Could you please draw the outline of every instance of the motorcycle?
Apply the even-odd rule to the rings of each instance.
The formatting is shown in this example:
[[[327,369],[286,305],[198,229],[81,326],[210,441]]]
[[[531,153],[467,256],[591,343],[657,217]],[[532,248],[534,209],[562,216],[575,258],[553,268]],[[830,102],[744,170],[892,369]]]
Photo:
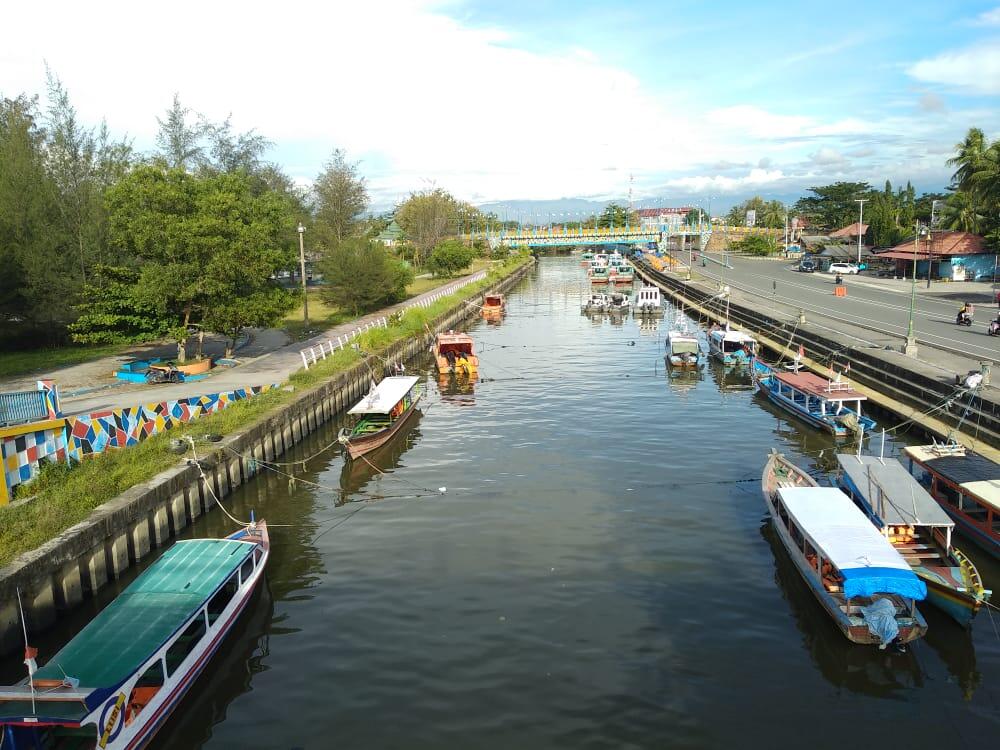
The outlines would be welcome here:
[[[956,325],[963,325],[971,327],[973,320],[973,315],[969,312],[964,311],[960,311],[957,316],[956,321]]]
[[[990,322],[988,330],[988,335],[992,336],[996,335],[1000,335],[1000,320],[995,319]]]
[[[183,377],[180,371],[172,366],[158,366],[154,365],[149,367],[146,374],[146,382],[150,384],[173,383],[183,382]]]

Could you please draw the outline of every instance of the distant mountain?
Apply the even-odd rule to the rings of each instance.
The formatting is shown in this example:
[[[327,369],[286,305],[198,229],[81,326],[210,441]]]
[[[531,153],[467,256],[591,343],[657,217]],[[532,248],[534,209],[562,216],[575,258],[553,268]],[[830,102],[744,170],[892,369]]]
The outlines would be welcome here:
[[[566,218],[585,218],[603,211],[609,201],[597,201],[580,198],[562,198],[551,200],[518,200],[496,201],[479,205],[480,210],[497,215],[500,219],[531,221],[545,221]]]

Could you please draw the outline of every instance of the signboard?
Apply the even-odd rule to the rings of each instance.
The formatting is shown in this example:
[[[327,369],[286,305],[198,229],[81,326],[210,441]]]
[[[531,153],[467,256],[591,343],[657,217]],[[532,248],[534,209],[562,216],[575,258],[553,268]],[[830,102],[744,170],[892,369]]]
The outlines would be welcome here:
[[[753,227],[755,224],[756,214],[756,210],[748,210],[746,213],[746,227]]]

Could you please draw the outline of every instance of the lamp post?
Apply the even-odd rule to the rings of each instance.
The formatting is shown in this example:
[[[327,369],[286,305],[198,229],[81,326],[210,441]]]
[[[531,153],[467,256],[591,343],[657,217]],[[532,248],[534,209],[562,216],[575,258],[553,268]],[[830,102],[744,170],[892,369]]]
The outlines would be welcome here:
[[[917,260],[918,241],[921,237],[926,235],[926,229],[918,227],[914,239],[913,269],[911,281],[911,296],[909,310],[909,319],[906,340],[903,352],[908,356],[916,357],[918,351],[914,333],[914,316]]]
[[[304,329],[308,331],[309,325],[308,300],[307,292],[304,251],[304,236],[305,228],[301,221],[296,228],[299,236],[300,262],[300,271],[303,296],[303,305]]]
[[[932,250],[933,252],[933,231],[935,224],[935,211],[937,200],[932,200],[930,224],[928,235],[928,265],[927,288],[929,289],[931,285],[931,278],[933,263]]]
[[[859,203],[858,241],[858,256],[857,260],[859,267],[861,264],[862,233],[863,213],[863,203],[868,201],[870,199],[857,199],[854,201]]]

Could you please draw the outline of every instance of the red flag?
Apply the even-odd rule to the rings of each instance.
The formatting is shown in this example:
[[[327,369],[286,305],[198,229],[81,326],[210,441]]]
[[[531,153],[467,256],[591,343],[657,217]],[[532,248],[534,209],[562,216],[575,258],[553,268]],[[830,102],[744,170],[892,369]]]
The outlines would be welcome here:
[[[33,675],[37,669],[37,665],[35,661],[38,652],[37,649],[26,645],[25,648],[25,655],[24,664],[28,667],[29,676]]]

